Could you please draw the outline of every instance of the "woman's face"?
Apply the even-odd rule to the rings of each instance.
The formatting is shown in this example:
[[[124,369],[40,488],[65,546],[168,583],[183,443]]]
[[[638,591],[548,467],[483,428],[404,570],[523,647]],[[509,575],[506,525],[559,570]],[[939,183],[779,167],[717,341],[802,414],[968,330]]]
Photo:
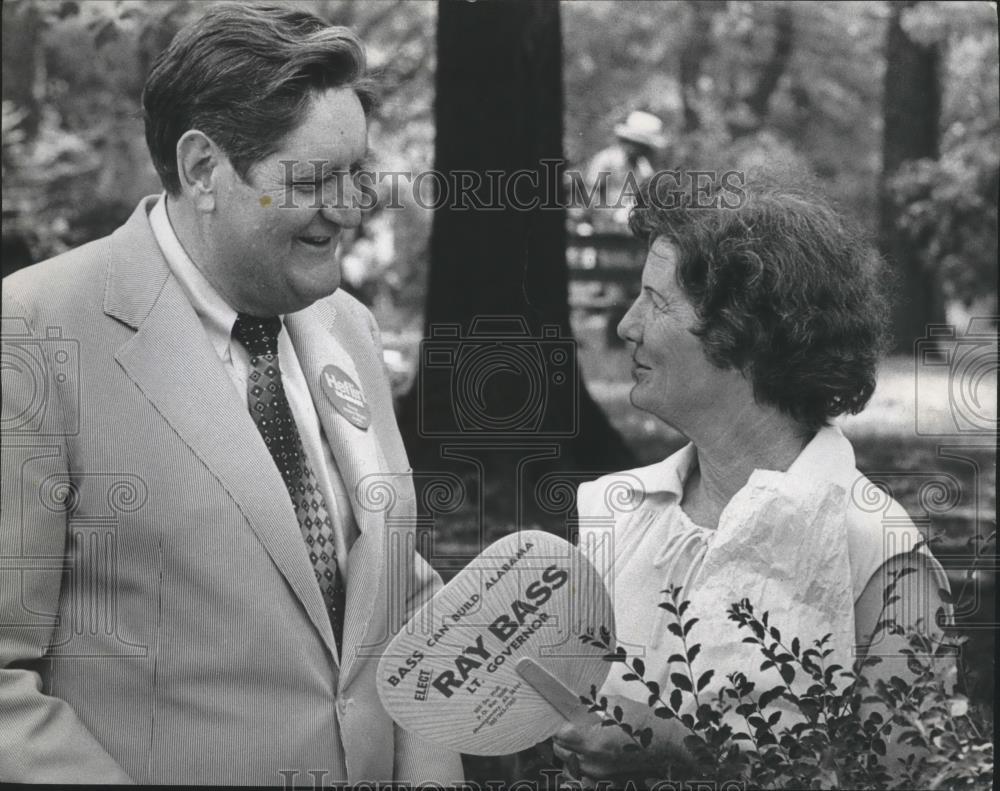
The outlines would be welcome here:
[[[736,387],[741,393],[747,382],[738,371],[719,369],[708,360],[702,349],[701,341],[689,331],[697,322],[696,312],[676,280],[678,253],[674,245],[661,236],[651,245],[642,274],[642,291],[617,327],[620,338],[634,343],[632,375],[635,383],[630,395],[632,405],[654,415],[688,436],[707,420],[717,419],[726,413],[723,403],[731,401]]]

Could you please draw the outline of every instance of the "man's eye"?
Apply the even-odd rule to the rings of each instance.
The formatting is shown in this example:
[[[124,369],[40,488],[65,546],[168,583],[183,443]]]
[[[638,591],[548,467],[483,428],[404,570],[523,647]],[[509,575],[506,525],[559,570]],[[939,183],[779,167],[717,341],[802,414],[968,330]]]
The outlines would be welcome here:
[[[349,172],[351,180],[354,185],[358,185],[364,183],[373,183],[374,175],[368,166],[364,164],[359,164],[351,168]]]

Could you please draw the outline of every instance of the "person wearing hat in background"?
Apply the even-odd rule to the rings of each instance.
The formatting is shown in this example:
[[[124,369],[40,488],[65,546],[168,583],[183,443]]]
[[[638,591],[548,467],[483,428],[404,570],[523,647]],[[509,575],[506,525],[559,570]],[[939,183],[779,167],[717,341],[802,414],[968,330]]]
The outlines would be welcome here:
[[[639,185],[654,175],[659,159],[668,141],[663,132],[664,124],[658,116],[646,111],[636,110],[629,114],[625,122],[615,125],[616,142],[595,154],[587,164],[584,175],[590,197],[588,205],[571,210],[578,234],[588,236],[594,233],[620,235],[627,250],[629,246],[628,213],[634,204]],[[613,283],[606,286],[610,291],[611,306],[608,312],[604,342],[610,347],[619,347],[623,345],[616,332],[616,327],[623,316],[631,297],[620,284]]]
[[[590,213],[591,223],[595,231],[628,233],[628,211],[633,204],[637,186],[653,175],[660,153],[667,143],[661,119],[652,113],[636,110],[629,114],[626,122],[615,126],[616,143],[601,150],[591,159],[586,168],[586,180],[591,189],[596,185],[595,202]]]

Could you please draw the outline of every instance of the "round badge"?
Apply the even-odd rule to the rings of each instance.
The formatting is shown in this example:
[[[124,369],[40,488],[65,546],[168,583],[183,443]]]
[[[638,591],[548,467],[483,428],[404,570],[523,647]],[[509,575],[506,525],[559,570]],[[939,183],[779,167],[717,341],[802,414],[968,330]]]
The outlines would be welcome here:
[[[370,410],[362,390],[346,372],[334,365],[326,365],[321,373],[320,378],[321,387],[327,398],[337,411],[358,429],[367,430],[371,422]]]

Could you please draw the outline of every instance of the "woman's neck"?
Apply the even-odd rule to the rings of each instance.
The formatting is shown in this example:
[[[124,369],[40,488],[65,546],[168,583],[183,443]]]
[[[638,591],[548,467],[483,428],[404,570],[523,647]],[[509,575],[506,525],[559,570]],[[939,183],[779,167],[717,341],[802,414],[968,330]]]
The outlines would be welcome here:
[[[689,436],[697,449],[697,467],[686,483],[682,506],[687,514],[695,523],[708,527],[715,527],[723,510],[732,498],[746,483],[756,468],[785,472],[812,438],[812,434],[806,431],[792,419],[774,409],[763,409],[756,404],[729,421],[708,425]]]

